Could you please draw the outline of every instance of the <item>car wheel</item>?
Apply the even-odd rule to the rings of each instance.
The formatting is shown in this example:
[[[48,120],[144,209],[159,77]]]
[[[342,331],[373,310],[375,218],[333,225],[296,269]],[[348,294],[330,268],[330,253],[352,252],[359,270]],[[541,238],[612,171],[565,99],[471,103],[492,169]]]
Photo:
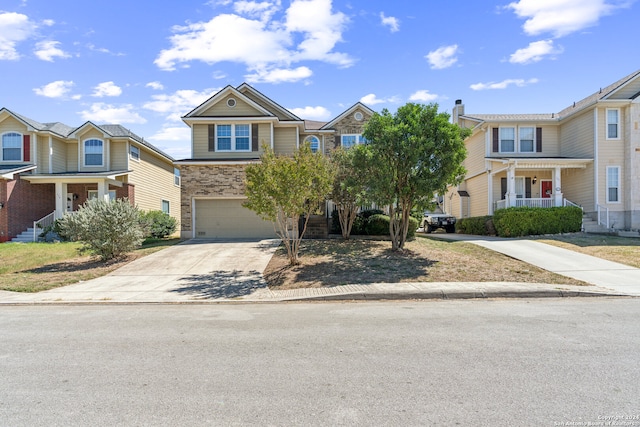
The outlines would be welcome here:
[[[455,226],[451,225],[450,225],[446,227],[446,232],[449,233],[455,233]]]
[[[433,227],[430,225],[426,225],[424,229],[425,231],[425,233],[431,233],[433,231]]]

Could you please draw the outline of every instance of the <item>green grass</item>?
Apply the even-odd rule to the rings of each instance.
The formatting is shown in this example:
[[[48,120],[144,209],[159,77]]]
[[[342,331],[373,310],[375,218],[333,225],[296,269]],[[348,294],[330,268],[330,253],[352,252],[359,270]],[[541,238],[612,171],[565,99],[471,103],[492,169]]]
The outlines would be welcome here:
[[[180,239],[150,239],[144,242],[142,247],[123,258],[107,262],[102,262],[79,252],[81,245],[75,242],[49,243],[0,244],[0,290],[20,292],[38,292],[102,276],[118,268],[135,259],[160,250],[168,246],[178,243]]]

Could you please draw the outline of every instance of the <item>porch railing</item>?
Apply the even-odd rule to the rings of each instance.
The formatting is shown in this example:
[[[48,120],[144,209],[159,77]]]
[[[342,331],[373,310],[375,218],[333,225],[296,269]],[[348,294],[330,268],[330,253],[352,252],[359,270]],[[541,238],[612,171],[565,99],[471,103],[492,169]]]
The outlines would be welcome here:
[[[51,225],[55,222],[55,211],[38,220],[33,222],[33,242],[37,242],[38,229],[44,229]]]
[[[609,211],[610,210],[606,207],[596,204],[598,225],[603,225],[608,229],[610,228]]]
[[[518,207],[546,208],[550,208],[555,206],[555,199],[551,198],[517,198],[515,201],[515,206]],[[496,201],[496,210],[503,209],[507,207],[507,203],[506,199]],[[570,206],[581,207],[581,206],[564,198],[561,206]]]

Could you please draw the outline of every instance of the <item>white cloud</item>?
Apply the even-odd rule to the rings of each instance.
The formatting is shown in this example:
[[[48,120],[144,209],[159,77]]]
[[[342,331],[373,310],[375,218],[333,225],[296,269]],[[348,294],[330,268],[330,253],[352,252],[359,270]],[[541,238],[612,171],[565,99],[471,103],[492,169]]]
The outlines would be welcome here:
[[[363,104],[371,105],[375,105],[385,103],[397,103],[399,102],[399,98],[394,96],[395,97],[383,98],[378,98],[375,94],[371,93],[362,97],[360,100]]]
[[[20,58],[20,55],[16,49],[17,44],[31,37],[34,33],[37,27],[36,23],[30,21],[26,15],[13,12],[0,12],[0,60],[16,60]]]
[[[220,89],[206,89],[201,92],[194,90],[179,90],[171,94],[161,94],[153,95],[151,101],[144,104],[143,108],[166,115],[166,119],[170,121],[180,121],[181,117],[205,101]]]
[[[456,55],[458,51],[458,44],[453,45],[445,46],[439,48],[434,51],[429,52],[425,57],[429,62],[432,69],[442,69],[447,68],[453,65],[457,60]]]
[[[245,79],[250,83],[271,83],[294,82],[308,78],[314,73],[306,66],[302,66],[295,69],[273,69],[269,70],[265,69],[258,69],[252,74],[245,75]]]
[[[157,81],[153,81],[146,84],[145,87],[148,87],[155,90],[163,90],[164,88],[164,87],[161,83]]]
[[[185,141],[185,143],[190,143],[191,137],[191,129],[187,125],[183,126],[165,126],[159,131],[148,139],[152,141]]]
[[[527,35],[537,35],[545,33],[549,33],[556,37],[561,37],[597,24],[600,18],[611,13],[614,9],[628,6],[630,2],[621,3],[617,5],[611,3],[606,0],[520,0],[509,4],[505,8],[512,9],[519,18],[526,19],[523,28]]]
[[[303,119],[312,120],[322,121],[327,120],[331,118],[331,112],[324,107],[320,106],[313,107],[311,106],[307,106],[302,108],[290,108],[289,110],[297,116]]]
[[[280,19],[275,19],[272,15],[280,9],[280,1],[264,2],[242,2],[234,4],[235,14],[219,14],[207,22],[199,22],[173,28],[174,35],[170,37],[171,47],[160,52],[154,62],[162,70],[174,70],[178,65],[187,66],[192,61],[200,61],[210,64],[226,61],[244,64],[248,70],[258,76],[265,70],[281,70],[292,69],[291,64],[302,61],[315,60],[347,67],[353,64],[354,60],[347,54],[333,51],[336,45],[341,40],[348,18],[340,12],[332,12],[332,0],[293,0]],[[269,11],[266,15],[262,15],[260,19],[255,18],[260,10]]]
[[[94,103],[89,108],[89,110],[84,110],[79,113],[84,120],[102,123],[109,123],[118,124],[131,123],[144,124],[147,120],[140,115],[132,104],[123,104],[118,106],[102,103]]]
[[[439,98],[439,95],[430,93],[429,92],[428,90],[418,90],[409,97],[409,101],[420,102],[432,102]]]
[[[61,49],[57,47],[61,42],[50,40],[47,41],[41,41],[36,44],[36,49],[34,52],[37,57],[42,60],[50,62],[53,62],[55,57],[64,58],[68,58],[72,56]]]
[[[395,32],[399,31],[399,21],[397,18],[393,17],[386,17],[382,11],[380,14],[381,22],[383,26],[387,26],[389,27],[391,32]]]
[[[505,89],[509,87],[514,85],[518,87],[522,87],[537,83],[539,79],[533,78],[528,80],[520,79],[507,79],[500,82],[478,83],[470,85],[471,90],[477,90],[475,91],[484,90]]]
[[[530,43],[528,47],[516,50],[509,58],[509,62],[513,63],[526,64],[542,60],[546,56],[558,54],[562,52],[562,48],[555,48],[553,40],[543,40]]]
[[[115,85],[113,81],[109,81],[107,82],[103,82],[94,87],[94,91],[92,95],[94,97],[116,97],[122,95],[122,90],[119,86]]]
[[[60,98],[65,96],[71,89],[74,85],[74,81],[67,81],[59,80],[47,84],[39,88],[34,88],[33,91],[38,95],[51,98]]]

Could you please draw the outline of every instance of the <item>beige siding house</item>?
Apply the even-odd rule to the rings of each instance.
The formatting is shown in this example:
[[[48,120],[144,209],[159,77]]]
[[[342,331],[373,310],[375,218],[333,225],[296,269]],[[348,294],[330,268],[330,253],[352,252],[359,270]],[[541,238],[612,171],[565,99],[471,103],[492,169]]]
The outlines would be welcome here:
[[[274,224],[262,220],[251,211],[243,207],[245,186],[245,165],[259,162],[265,146],[270,147],[276,154],[291,155],[302,143],[309,142],[313,150],[327,154],[340,145],[348,146],[362,142],[363,126],[374,112],[359,102],[328,123],[304,120],[295,115],[247,84],[236,87],[228,86],[184,116],[183,120],[191,129],[191,158],[176,161],[182,179],[181,198],[181,238],[275,238]],[[323,221],[325,229],[327,223],[325,214]]]
[[[461,218],[491,214],[497,209],[515,206],[549,207],[575,204],[582,207],[585,214],[606,229],[640,230],[640,71],[637,71],[556,113],[545,114],[468,114],[461,100],[457,100],[453,112],[453,119],[461,126],[473,129],[465,143],[469,153],[465,163],[467,174],[461,185],[450,189],[443,199],[446,211]]]
[[[121,125],[98,125],[88,122],[77,128],[70,127],[61,123],[40,123],[2,107],[0,116],[0,241],[12,240],[45,216],[59,218],[67,212],[76,211],[88,198],[127,198],[143,210],[162,210],[180,220],[180,190],[179,171],[174,168],[172,158]]]

